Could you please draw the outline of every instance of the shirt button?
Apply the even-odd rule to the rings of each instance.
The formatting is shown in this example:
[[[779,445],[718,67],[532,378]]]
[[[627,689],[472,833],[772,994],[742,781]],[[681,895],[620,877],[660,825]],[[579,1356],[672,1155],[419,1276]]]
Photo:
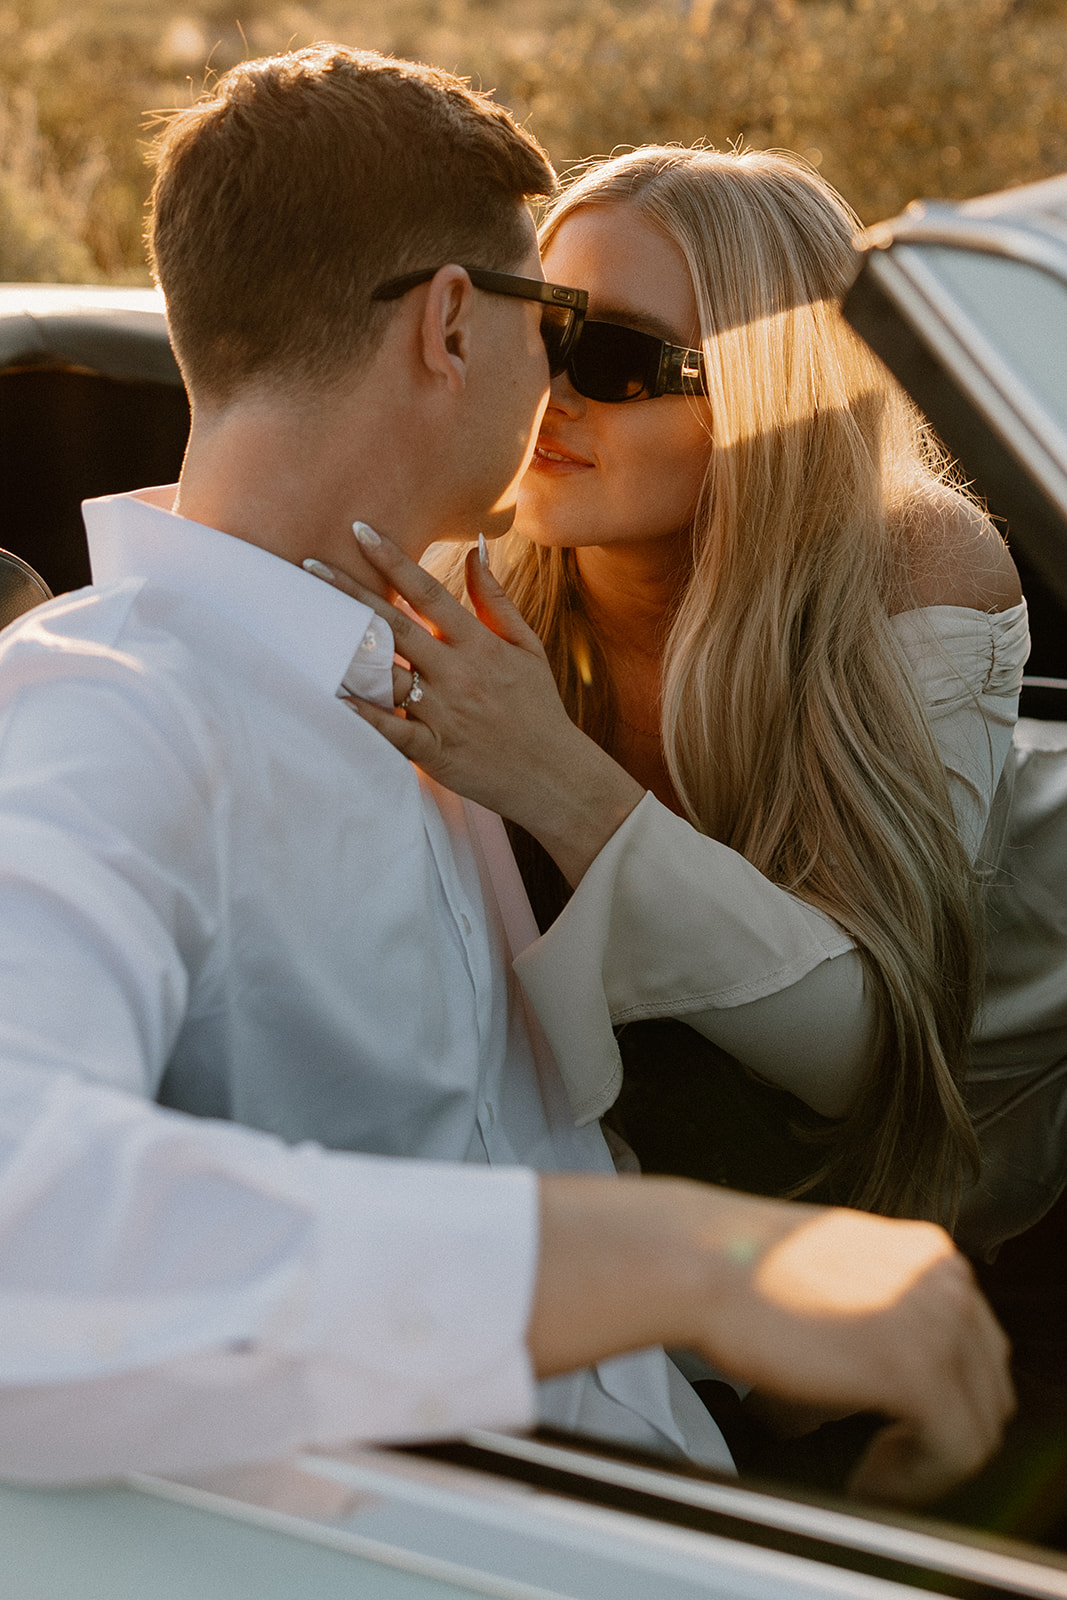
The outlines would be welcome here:
[[[460,922],[465,936],[470,937],[472,930],[472,925],[470,920],[466,914],[462,913],[460,917]]]

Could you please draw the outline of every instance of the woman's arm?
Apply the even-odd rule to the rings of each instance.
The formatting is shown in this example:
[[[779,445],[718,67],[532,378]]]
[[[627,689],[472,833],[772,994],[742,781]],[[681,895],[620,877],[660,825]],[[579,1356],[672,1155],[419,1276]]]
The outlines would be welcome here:
[[[681,1019],[755,1071],[828,1116],[843,1116],[867,1079],[875,1021],[874,1006],[865,988],[860,959],[847,935],[827,916],[773,884],[737,852],[702,834],[647,793],[594,860],[575,893],[547,932],[518,957],[514,965],[553,1047],[579,1121],[602,1115],[618,1095],[622,1073],[611,1027],[644,1018],[671,1016]]]
[[[435,632],[335,572],[332,579],[386,616],[401,651],[419,673],[420,696],[403,719],[364,703],[355,708],[389,740],[440,782],[521,824],[550,852],[577,892],[546,938],[533,943],[516,965],[558,1059],[578,1121],[591,1122],[613,1103],[621,1081],[621,1065],[611,1026],[635,1016],[678,1016],[771,1081],[789,1089],[826,1115],[842,1115],[864,1080],[874,1017],[850,940],[830,919],[771,883],[736,852],[705,836],[662,806],[568,719],[539,642],[486,569],[469,561],[471,593],[486,628],[428,575],[385,541],[367,555]],[[412,689],[412,672],[396,668],[394,697],[399,705]]]
[[[876,1019],[859,958],[847,936],[830,919],[769,881],[740,856],[663,808],[567,718],[539,642],[484,567],[469,561],[470,592],[487,628],[385,540],[370,558],[435,631],[432,635],[405,613],[385,608],[400,648],[420,674],[421,697],[403,720],[370,705],[356,707],[391,742],[441,782],[518,822],[545,846],[578,891],[548,934],[522,955],[516,966],[558,1058],[579,1121],[591,1121],[613,1103],[622,1075],[611,1026],[638,1016],[678,1016],[768,1080],[788,1089],[826,1116],[844,1115],[866,1080]],[[964,690],[966,728],[987,748],[982,713],[972,690]],[[412,674],[396,668],[396,701],[402,702],[412,687]],[[382,611],[382,602],[338,575],[339,583]]]
[[[603,1050],[595,1053],[606,1015],[614,1025],[643,1017],[672,1016],[683,1020],[761,1076],[789,1090],[825,1116],[843,1116],[864,1085],[871,1062],[876,1017],[859,956],[836,923],[771,884],[732,851],[700,834],[648,795],[610,839],[553,927],[516,965],[558,1054],[577,1106],[604,1105],[618,1091]],[[947,777],[961,840],[972,860],[978,855],[1011,742],[1028,640],[1024,605],[991,615],[960,606],[938,605],[901,614],[894,622]],[[595,989],[587,977],[593,964],[599,978]]]

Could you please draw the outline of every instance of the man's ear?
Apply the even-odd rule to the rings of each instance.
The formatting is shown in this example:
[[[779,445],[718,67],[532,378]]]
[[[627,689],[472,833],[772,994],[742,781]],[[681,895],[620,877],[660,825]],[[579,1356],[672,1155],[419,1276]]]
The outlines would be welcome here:
[[[430,283],[421,328],[421,347],[423,359],[429,371],[444,379],[453,392],[460,392],[466,385],[471,348],[471,322],[474,290],[463,267],[448,265],[441,268]]]

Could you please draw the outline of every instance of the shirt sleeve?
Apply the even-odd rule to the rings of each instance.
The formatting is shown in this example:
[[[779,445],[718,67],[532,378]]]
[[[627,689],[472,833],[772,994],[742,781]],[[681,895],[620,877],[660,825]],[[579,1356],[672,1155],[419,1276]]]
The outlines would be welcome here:
[[[311,1145],[291,1149],[266,1135],[165,1110],[68,1075],[44,1074],[5,1063],[0,1086],[0,1474],[22,1481],[69,1481],[131,1472],[203,1469],[357,1439],[399,1439],[449,1434],[474,1425],[523,1425],[535,1416],[534,1388],[524,1342],[537,1250],[536,1178],[523,1168],[499,1171],[330,1153]]]
[[[515,964],[557,1056],[578,1122],[602,1116],[621,1088],[621,1064],[610,1029],[635,1018],[665,1016],[680,1018],[760,1075],[790,1091],[827,1116],[843,1115],[865,1081],[876,1019],[859,957],[847,935],[832,920],[766,879],[734,851],[703,835],[647,794],[595,861],[558,920]],[[960,834],[973,856],[978,847],[1010,744],[1028,639],[1024,605],[994,616],[945,606],[908,613],[894,620],[948,775]]]
[[[181,709],[138,688],[114,651],[81,652],[75,684],[60,652],[27,650],[0,682],[0,1379],[0,1475],[28,1481],[66,1481],[138,1471],[183,1471],[281,1455],[299,1446],[453,1433],[471,1425],[519,1425],[534,1418],[534,1388],[524,1341],[537,1261],[536,1177],[530,1172],[386,1160],[286,1145],[266,1134],[165,1110],[152,1102],[187,1004],[191,971],[227,954],[217,935],[224,880],[213,841],[211,791],[222,781]]]

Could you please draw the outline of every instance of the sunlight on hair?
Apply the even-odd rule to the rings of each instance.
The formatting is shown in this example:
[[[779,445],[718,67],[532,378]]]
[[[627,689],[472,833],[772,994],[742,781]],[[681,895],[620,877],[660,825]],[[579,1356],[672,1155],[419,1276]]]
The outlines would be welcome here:
[[[768,1251],[755,1272],[756,1290],[768,1301],[796,1313],[821,1316],[860,1317],[880,1311],[909,1294],[926,1272],[953,1250],[946,1235],[923,1223],[904,1229],[886,1222],[882,1248],[872,1255],[869,1246],[871,1218],[855,1212],[834,1209],[801,1224]],[[869,1274],[857,1270],[857,1261],[869,1258],[872,1269]]]
[[[587,687],[591,685],[593,680],[591,659],[586,641],[580,637],[576,637],[572,644],[572,656],[574,664],[583,685]]]
[[[848,411],[857,397],[881,387],[872,356],[842,321],[837,300],[828,297],[756,316],[718,332],[706,350],[715,443],[721,448],[753,440],[768,432],[811,423],[825,410]]]

